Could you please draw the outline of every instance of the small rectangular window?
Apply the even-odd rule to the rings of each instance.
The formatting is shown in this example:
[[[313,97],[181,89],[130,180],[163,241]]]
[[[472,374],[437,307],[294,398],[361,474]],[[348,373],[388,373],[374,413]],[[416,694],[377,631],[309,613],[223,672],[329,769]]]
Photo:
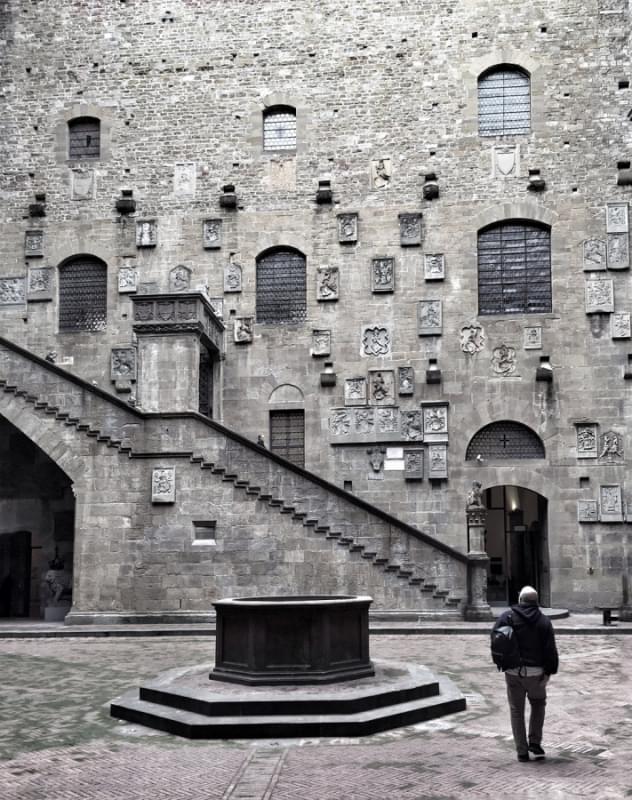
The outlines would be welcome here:
[[[100,156],[100,121],[95,118],[81,118],[72,120],[68,123],[69,141],[69,158],[78,160],[85,159],[98,159]]]
[[[295,151],[297,138],[296,135],[296,112],[293,108],[287,107],[276,107],[268,110],[264,113],[263,124],[263,147],[264,151],[276,151],[280,150],[289,151]]]
[[[216,546],[216,520],[208,520],[206,521],[193,521],[193,545],[199,545]]]

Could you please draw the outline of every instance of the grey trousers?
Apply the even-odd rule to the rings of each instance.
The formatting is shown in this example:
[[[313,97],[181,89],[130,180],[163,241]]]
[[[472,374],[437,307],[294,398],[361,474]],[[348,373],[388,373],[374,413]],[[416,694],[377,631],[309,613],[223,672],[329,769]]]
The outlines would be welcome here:
[[[545,715],[546,697],[546,681],[544,676],[523,677],[505,673],[507,692],[513,737],[518,754],[527,754],[529,745],[536,744],[540,745],[542,740],[542,733]],[[528,732],[528,739],[525,724],[525,701],[527,697],[531,707]]]

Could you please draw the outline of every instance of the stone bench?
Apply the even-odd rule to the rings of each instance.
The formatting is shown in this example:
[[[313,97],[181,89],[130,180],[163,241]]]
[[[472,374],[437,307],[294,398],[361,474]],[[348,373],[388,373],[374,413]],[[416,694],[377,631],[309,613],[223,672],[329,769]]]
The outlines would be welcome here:
[[[611,625],[612,621],[618,621],[620,616],[612,614],[619,611],[619,606],[596,606],[595,608],[602,613],[602,624],[605,626]]]

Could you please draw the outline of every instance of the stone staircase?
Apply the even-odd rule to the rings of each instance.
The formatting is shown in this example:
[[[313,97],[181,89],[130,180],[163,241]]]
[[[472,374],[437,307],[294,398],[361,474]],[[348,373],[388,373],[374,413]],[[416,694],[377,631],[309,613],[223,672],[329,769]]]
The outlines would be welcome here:
[[[379,574],[389,608],[415,610],[424,615],[462,617],[466,596],[468,561],[467,556],[313,474],[290,463],[219,424],[198,414],[147,414],[67,372],[0,338],[0,390],[33,409],[38,416],[51,418],[66,429],[71,429],[128,460],[169,459],[202,471],[212,481],[231,486],[233,503],[255,502],[259,511],[282,518],[284,523],[301,529],[304,537],[316,537],[345,555],[350,563],[363,563]]]

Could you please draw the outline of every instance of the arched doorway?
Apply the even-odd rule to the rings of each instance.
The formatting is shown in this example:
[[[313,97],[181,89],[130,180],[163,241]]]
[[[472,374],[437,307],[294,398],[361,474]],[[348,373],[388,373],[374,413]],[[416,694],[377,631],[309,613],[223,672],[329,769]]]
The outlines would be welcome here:
[[[485,547],[490,560],[488,570],[488,603],[493,604],[516,604],[520,588],[525,585],[532,585],[539,591],[541,605],[550,605],[549,560],[547,526],[547,499],[534,491],[516,485],[503,485],[487,488],[483,500],[487,508],[486,539]]]
[[[56,620],[62,619],[70,608],[74,541],[74,511],[75,503],[70,479],[37,445],[6,419],[0,415],[0,617],[13,617]]]

